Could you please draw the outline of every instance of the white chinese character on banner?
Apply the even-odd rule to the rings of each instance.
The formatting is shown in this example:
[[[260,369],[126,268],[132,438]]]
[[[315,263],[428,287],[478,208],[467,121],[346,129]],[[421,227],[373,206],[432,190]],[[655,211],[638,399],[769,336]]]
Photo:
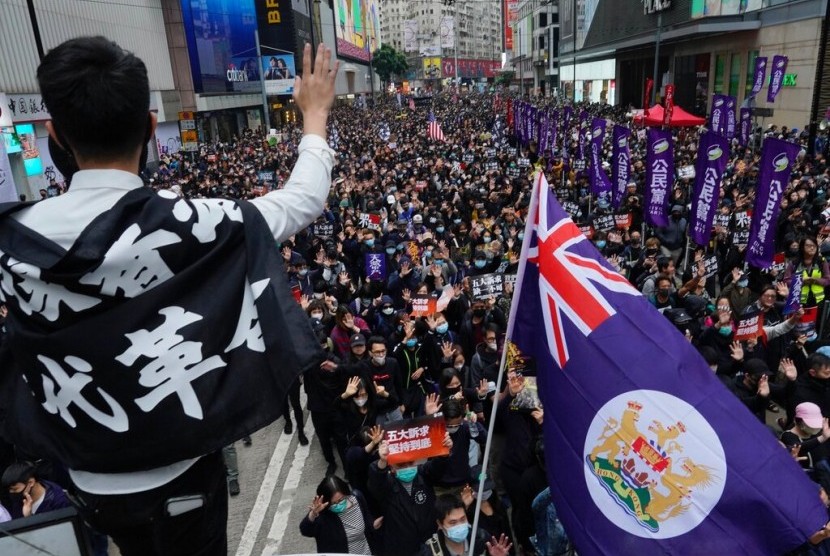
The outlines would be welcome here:
[[[389,454],[397,454],[402,452],[402,447],[400,444],[394,443],[393,444],[389,444],[388,447]]]
[[[89,400],[84,397],[82,390],[94,380],[88,375],[92,369],[91,365],[82,359],[72,356],[65,357],[64,362],[77,372],[70,376],[60,363],[42,355],[38,355],[37,359],[45,366],[52,378],[42,375],[45,400],[42,405],[50,414],[59,414],[70,427],[76,428],[77,424],[68,408],[73,404],[96,422],[116,432],[125,432],[130,428],[127,415],[123,408],[108,394],[100,388],[95,389],[108,406],[109,411],[103,411],[94,406]]]
[[[237,204],[230,200],[210,199],[200,199],[189,202],[181,200],[174,205],[173,214],[178,221],[185,222],[190,218],[193,212],[191,205],[196,208],[197,220],[192,227],[192,233],[200,243],[207,243],[216,240],[216,227],[223,221],[226,216],[232,221],[239,222],[243,221],[241,210]]]
[[[132,224],[110,248],[106,254],[103,263],[95,270],[81,277],[80,284],[101,285],[101,292],[106,295],[115,295],[120,288],[127,298],[133,298],[147,290],[151,289],[174,276],[156,249],[182,241],[176,234],[162,230],[155,231],[139,239],[142,229],[136,224]]]
[[[258,312],[255,303],[267,286],[270,279],[267,278],[256,282],[252,285],[246,280],[241,310],[240,315],[234,336],[225,351],[227,353],[243,344],[247,344],[248,349],[261,353],[265,351],[265,347],[259,322]]]
[[[8,264],[11,273],[0,268],[0,286],[4,292],[10,296],[17,297],[21,310],[27,315],[38,314],[50,322],[56,321],[60,315],[60,306],[62,302],[73,311],[78,312],[88,309],[100,303],[99,299],[69,291],[65,287],[40,280],[41,269],[27,263],[22,263],[10,257]],[[28,300],[16,294],[13,285],[13,274],[23,279],[16,285],[19,290],[29,295]]]
[[[140,372],[139,382],[142,386],[153,389],[149,394],[135,400],[143,411],[148,412],[154,408],[164,399],[174,394],[179,397],[185,414],[196,419],[202,419],[204,413],[191,383],[206,373],[227,365],[217,354],[203,361],[202,342],[186,341],[176,332],[187,326],[202,319],[202,316],[174,306],[162,309],[159,313],[165,317],[165,322],[153,331],[141,330],[126,334],[132,345],[115,359],[126,365],[132,365],[141,356],[153,358]]]

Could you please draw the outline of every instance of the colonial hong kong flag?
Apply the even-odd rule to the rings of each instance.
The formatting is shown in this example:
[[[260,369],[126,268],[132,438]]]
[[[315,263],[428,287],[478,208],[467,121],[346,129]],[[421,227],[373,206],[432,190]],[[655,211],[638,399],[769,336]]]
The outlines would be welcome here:
[[[556,510],[580,555],[779,555],[802,544],[827,523],[827,514],[818,496],[818,488],[772,435],[720,381],[682,334],[624,279],[606,263],[557,202],[541,172],[536,177],[521,259],[516,298],[511,312],[508,353],[533,358],[538,374],[539,393],[543,404],[546,460]]]
[[[428,119],[428,135],[431,139],[435,140],[444,141],[445,138],[440,125],[435,118],[434,113],[430,111]]]

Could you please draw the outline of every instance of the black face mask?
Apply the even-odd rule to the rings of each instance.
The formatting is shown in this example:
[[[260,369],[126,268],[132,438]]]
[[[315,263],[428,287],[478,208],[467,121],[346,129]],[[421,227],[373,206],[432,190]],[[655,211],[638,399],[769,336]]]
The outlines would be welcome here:
[[[482,308],[477,308],[472,311],[473,316],[480,318],[485,316],[486,312],[486,310]]]

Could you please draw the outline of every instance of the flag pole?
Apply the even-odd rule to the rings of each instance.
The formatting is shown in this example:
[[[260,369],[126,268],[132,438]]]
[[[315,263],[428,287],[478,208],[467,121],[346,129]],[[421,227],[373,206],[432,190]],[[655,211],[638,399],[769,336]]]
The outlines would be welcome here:
[[[475,541],[478,528],[485,479],[486,479],[497,411],[500,401],[501,388],[507,359],[508,345],[512,335],[513,326],[517,313],[518,303],[524,276],[524,266],[520,261],[527,261],[529,247],[532,228],[535,220],[534,216],[538,208],[538,201],[540,193],[541,178],[545,175],[541,170],[537,170],[531,195],[529,209],[525,225],[525,236],[522,242],[519,267],[514,289],[504,346],[502,352],[497,380],[492,413],[489,417],[488,431],[482,463],[482,468],[476,500],[473,526],[468,556],[474,556]]]

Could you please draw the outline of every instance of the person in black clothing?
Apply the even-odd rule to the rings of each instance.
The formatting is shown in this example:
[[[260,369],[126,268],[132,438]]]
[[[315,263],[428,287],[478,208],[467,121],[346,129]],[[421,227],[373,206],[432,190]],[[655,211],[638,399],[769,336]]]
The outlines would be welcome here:
[[[322,363],[319,369],[313,369],[304,373],[304,386],[308,399],[307,403],[315,433],[320,442],[323,454],[328,465],[326,475],[333,475],[337,467],[332,446],[332,442],[336,447],[345,469],[347,441],[345,427],[338,417],[337,406],[346,384],[346,377],[338,365],[339,360],[331,351],[328,337],[325,328],[322,324],[318,324],[315,330],[317,337],[327,354],[327,360]]]
[[[384,431],[380,425],[362,428],[358,434],[358,440],[347,449],[346,460],[346,473],[351,485],[365,494],[371,510],[373,514],[380,515],[380,506],[368,490],[368,474],[371,463],[378,460],[378,449],[384,435]]]
[[[496,538],[506,537],[512,544],[512,537],[509,519],[506,510],[503,506],[496,492],[495,483],[490,477],[485,479],[481,502],[481,510],[479,514],[479,530],[483,529]],[[480,483],[479,475],[480,467],[473,470],[474,480],[463,488],[461,492],[461,498],[464,504],[469,522],[474,522],[477,496]],[[514,550],[510,547],[509,553],[514,555]]]
[[[388,422],[400,421],[403,417],[401,409],[403,396],[403,388],[401,374],[397,360],[387,356],[387,349],[384,338],[378,336],[374,336],[369,339],[369,359],[363,362],[361,369],[362,375],[376,386],[381,386],[385,392],[385,396],[379,396],[376,401],[377,417],[376,424],[382,425]]]
[[[404,340],[395,347],[393,353],[401,370],[403,389],[403,416],[408,417],[414,417],[422,415],[425,396],[431,392],[431,386],[427,381],[425,356],[416,334],[415,322],[409,321],[404,326]]]
[[[792,406],[805,402],[812,402],[820,408],[823,416],[830,417],[830,357],[817,352],[808,357],[808,372],[797,379],[793,395]]]
[[[300,524],[300,531],[303,536],[315,538],[318,553],[367,554],[377,552],[378,530],[382,519],[374,519],[368,508],[367,501],[359,490],[353,489],[341,478],[333,475],[325,478],[318,486],[316,491],[317,495],[309,506],[309,511]]]
[[[732,391],[762,423],[765,423],[766,410],[771,400],[784,406],[793,391],[797,373],[795,366],[789,359],[781,359],[780,369],[784,372],[787,380],[786,385],[769,382],[769,377],[772,373],[764,360],[755,358],[745,361],[743,365],[743,372],[726,384]]]
[[[795,408],[794,426],[781,434],[780,439],[787,449],[793,454],[797,461],[811,476],[814,480],[819,481],[817,473],[819,468],[830,470],[826,461],[828,455],[825,444],[830,437],[830,425],[827,418],[823,418],[819,407],[811,402],[803,402]]]
[[[470,547],[472,543],[472,554],[479,556],[487,555],[492,556],[504,556],[510,553],[512,546],[508,536],[502,535],[498,539],[490,534],[487,530],[480,526],[477,531],[474,539],[472,538],[473,532],[466,511],[464,502],[457,495],[442,495],[437,500],[435,509],[438,531],[422,546],[419,556],[452,556],[461,554],[465,555],[470,553]]]
[[[444,472],[436,482],[436,487],[440,487],[440,491],[448,491],[457,494],[468,481],[471,475],[471,469],[470,460],[474,461],[473,466],[477,464],[484,449],[487,433],[481,424],[477,422],[474,414],[466,412],[466,405],[462,400],[454,399],[448,399],[442,405],[442,411],[454,448]]]
[[[543,411],[541,407],[530,411],[511,408],[511,402],[525,387],[524,376],[512,370],[508,374],[508,386],[501,395],[498,420],[503,422],[506,439],[498,475],[512,504],[511,510],[513,524],[519,523],[523,515],[529,515],[526,510],[530,509],[532,515],[532,508],[520,508],[523,499],[524,487],[522,480],[525,471],[536,464],[534,450],[536,439],[542,434]],[[517,541],[523,550],[532,551],[529,535],[517,530]]]
[[[284,403],[283,416],[285,421],[284,432],[287,436],[293,434],[293,425],[290,414],[292,408],[297,424],[298,437],[300,445],[304,446],[308,445],[309,441],[304,432],[303,417],[303,409],[300,402],[300,382],[297,378],[288,391],[287,398],[290,403]]]
[[[449,458],[445,457],[434,458],[421,465],[410,462],[395,464],[388,464],[389,449],[386,441],[382,441],[379,448],[377,461],[370,465],[368,484],[370,493],[381,505],[384,518],[383,531],[383,544],[378,553],[385,556],[411,556],[418,554],[422,545],[434,531],[434,510],[435,496],[433,486],[436,480],[443,472]],[[427,403],[428,415],[437,412],[438,405],[436,400],[431,396]],[[452,441],[448,432],[443,438],[443,445],[452,451]]]

